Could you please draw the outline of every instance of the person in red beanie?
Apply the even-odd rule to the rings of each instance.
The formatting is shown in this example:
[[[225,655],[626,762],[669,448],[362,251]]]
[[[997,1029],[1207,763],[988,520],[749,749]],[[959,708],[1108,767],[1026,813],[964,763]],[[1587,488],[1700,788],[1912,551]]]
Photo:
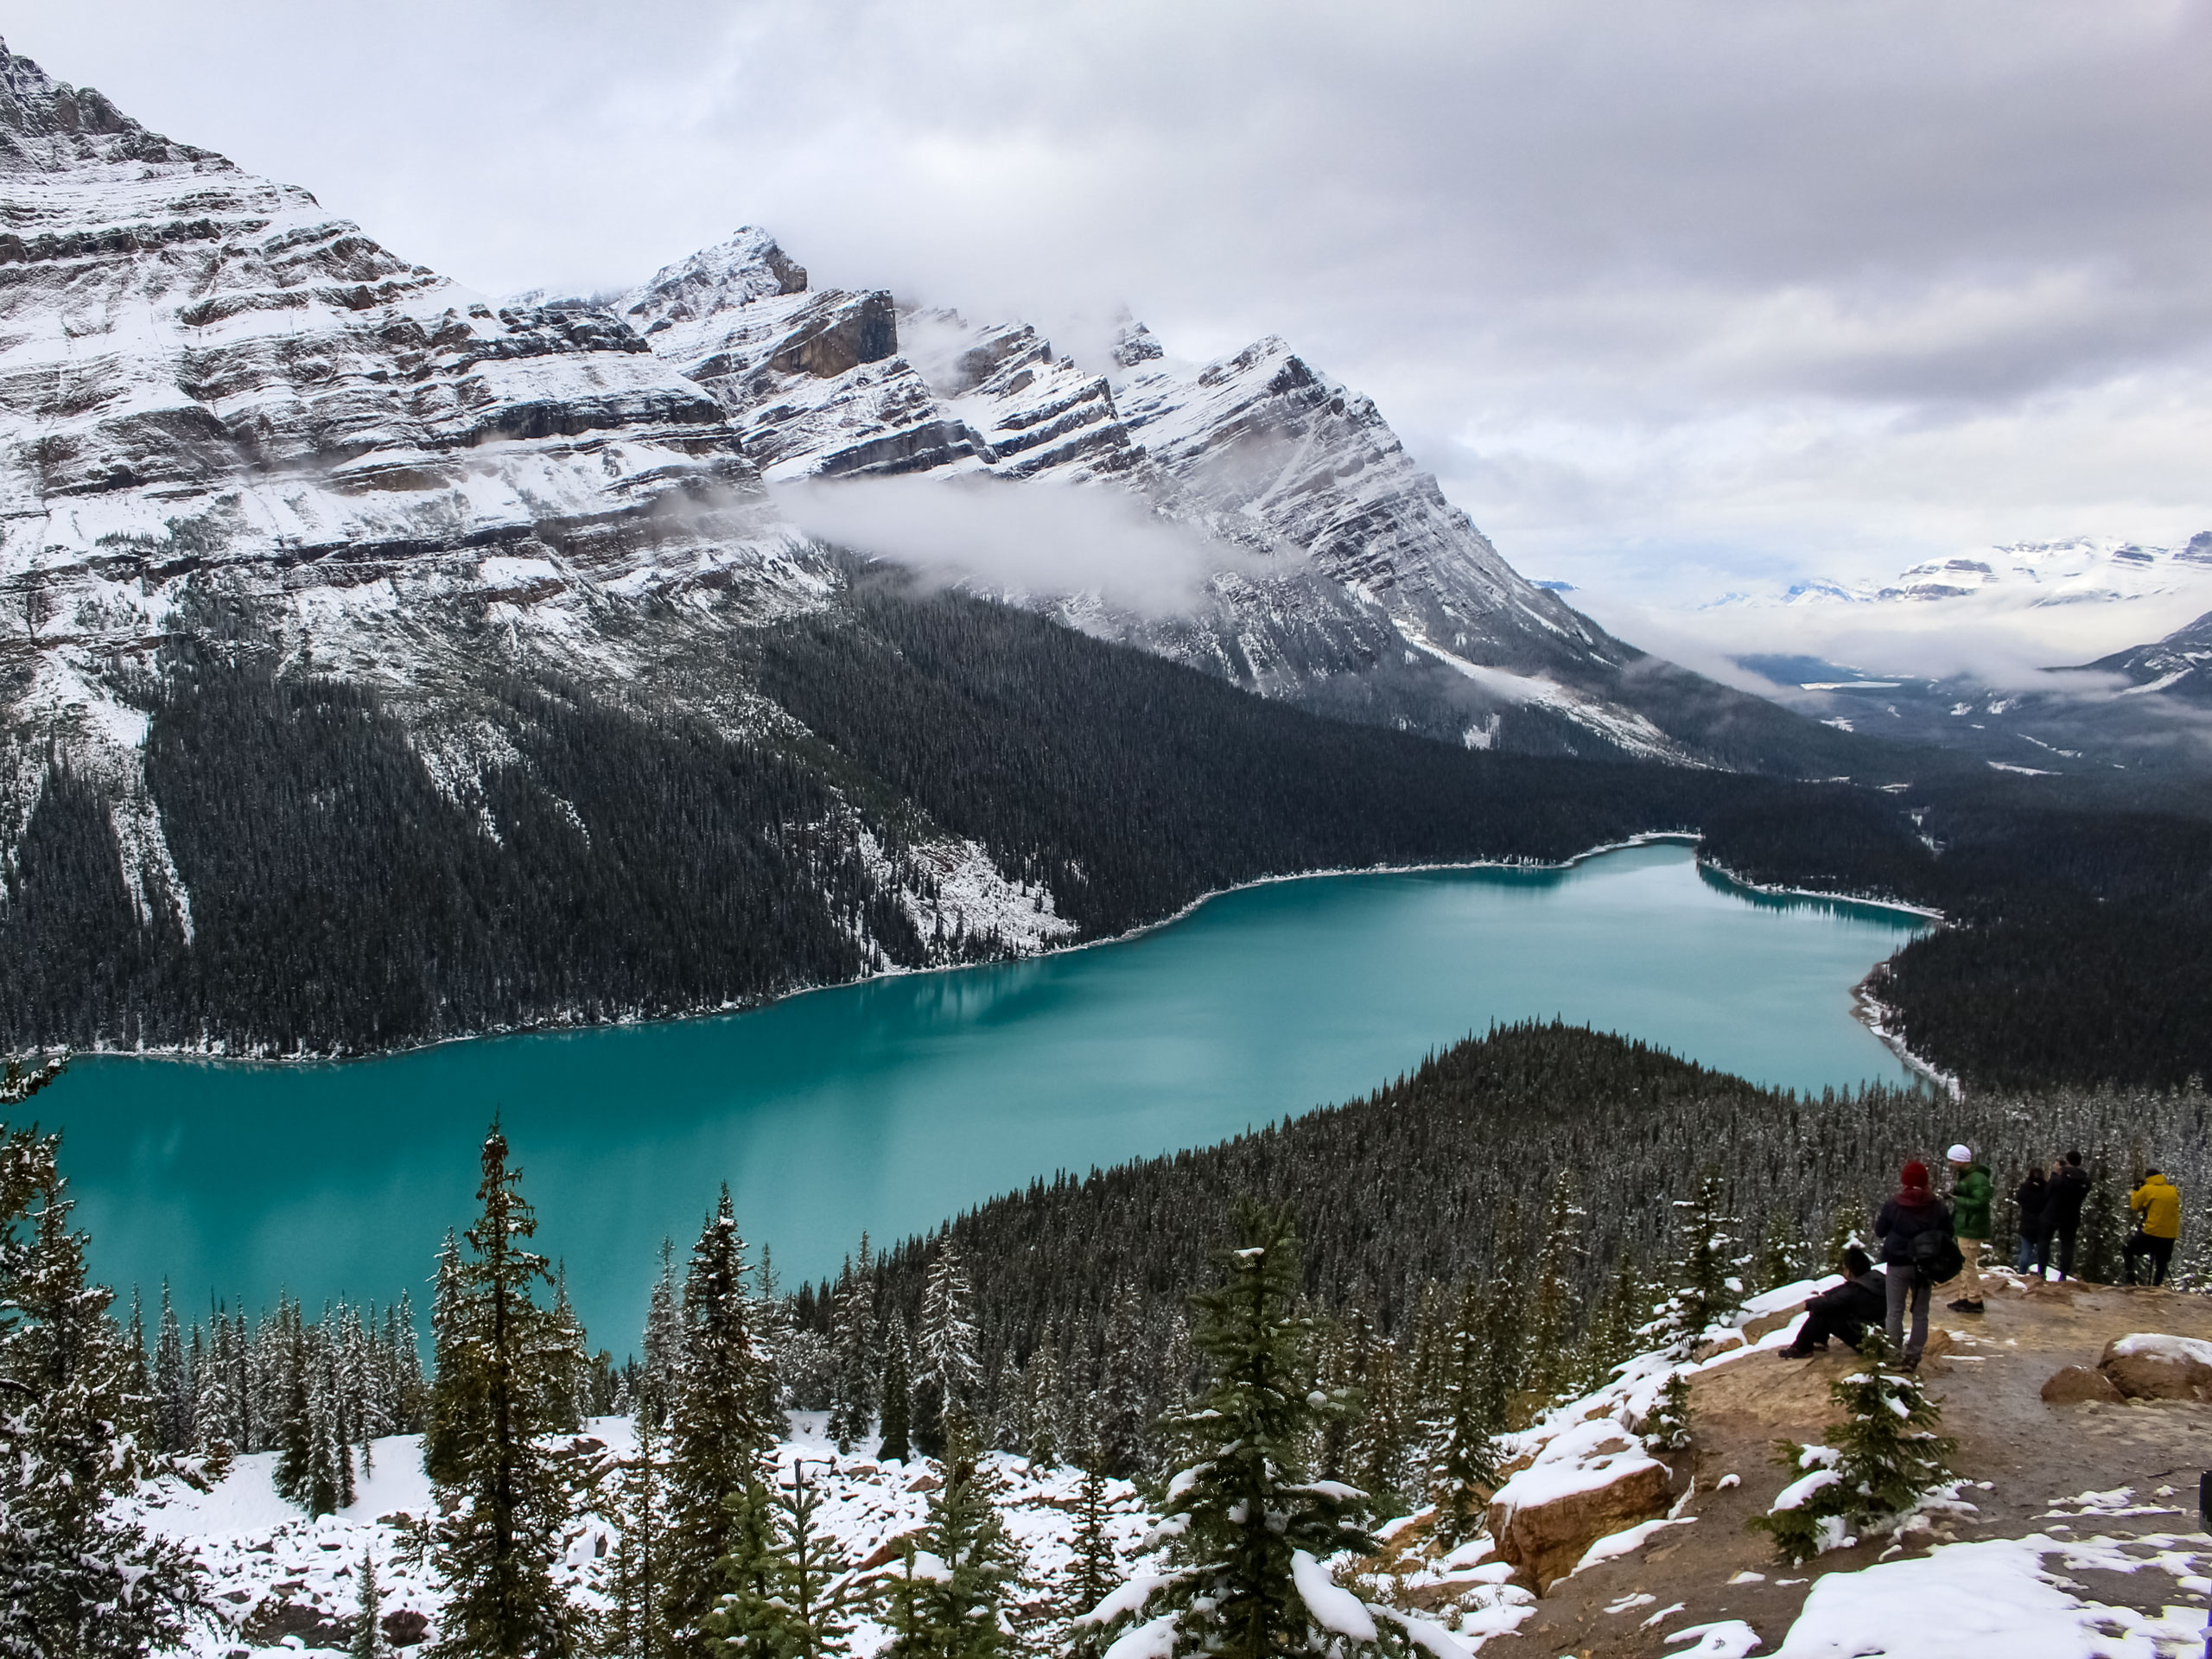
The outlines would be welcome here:
[[[1899,1191],[1885,1203],[1874,1224],[1887,1282],[1887,1337],[1892,1351],[1902,1351],[1904,1367],[1909,1370],[1916,1369],[1926,1344],[1932,1283],[1916,1268],[1916,1242],[1924,1234],[1953,1235],[1950,1211],[1931,1191],[1927,1166],[1916,1159],[1903,1166]],[[1904,1320],[1909,1303],[1911,1315],[1910,1338],[1907,1341]]]

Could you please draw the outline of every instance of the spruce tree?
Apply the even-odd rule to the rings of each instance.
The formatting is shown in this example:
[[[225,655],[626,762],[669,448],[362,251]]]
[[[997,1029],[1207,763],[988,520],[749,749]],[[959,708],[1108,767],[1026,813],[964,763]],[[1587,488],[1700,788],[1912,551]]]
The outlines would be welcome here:
[[[1916,1376],[1892,1366],[1883,1332],[1871,1330],[1860,1345],[1861,1365],[1830,1385],[1831,1396],[1846,1414],[1824,1446],[1784,1446],[1780,1460],[1796,1478],[1783,1495],[1793,1501],[1746,1523],[1772,1536],[1781,1557],[1794,1566],[1845,1541],[1848,1535],[1891,1530],[1924,1497],[1952,1478],[1949,1465],[1956,1443],[1940,1433],[1941,1414]]]
[[[1099,1383],[1091,1412],[1098,1459],[1103,1472],[1116,1478],[1131,1478],[1144,1468],[1146,1429],[1150,1414],[1147,1412],[1146,1367],[1141,1345],[1143,1304],[1135,1286],[1125,1283],[1117,1288],[1109,1304],[1103,1330]]]
[[[1225,1281],[1192,1299],[1200,1318],[1196,1343],[1214,1367],[1213,1384],[1173,1422],[1179,1437],[1199,1452],[1166,1486],[1166,1516],[1181,1526],[1173,1548],[1173,1566],[1143,1605],[1122,1617],[1149,1621],[1146,1650],[1157,1655],[1218,1654],[1229,1659],[1255,1659],[1327,1649],[1338,1639],[1316,1622],[1309,1599],[1322,1595],[1323,1561],[1344,1549],[1370,1553],[1375,1542],[1357,1523],[1357,1495],[1333,1484],[1308,1482],[1298,1455],[1318,1414],[1350,1409],[1317,1389],[1306,1360],[1311,1325],[1292,1312],[1300,1281],[1297,1242],[1288,1212],[1244,1201],[1236,1209],[1236,1224],[1244,1245],[1222,1254]]]
[[[745,1286],[744,1248],[726,1186],[693,1251],[685,1281],[680,1356],[670,1413],[669,1529],[666,1618],[671,1638],[680,1647],[696,1651],[701,1621],[718,1596],[717,1565],[731,1550],[733,1518],[723,1500],[755,1480],[782,1427],[768,1403],[772,1376],[752,1325],[755,1308]]]
[[[549,1354],[562,1338],[533,1294],[550,1282],[545,1258],[524,1247],[537,1228],[534,1212],[518,1192],[519,1171],[507,1166],[508,1145],[495,1120],[482,1147],[479,1220],[465,1235],[470,1255],[456,1264],[445,1347],[432,1388],[431,1415],[443,1436],[443,1463],[432,1471],[443,1516],[435,1530],[435,1563],[447,1598],[440,1636],[430,1659],[565,1659],[575,1651],[583,1618],[553,1577],[573,1509],[569,1485],[540,1439],[555,1427],[547,1415]]]
[[[1554,1402],[1575,1381],[1571,1333],[1577,1321],[1577,1269],[1587,1217],[1575,1202],[1572,1175],[1562,1171],[1554,1182],[1548,1205],[1543,1238],[1529,1305],[1522,1389],[1530,1395],[1525,1414],[1531,1415]]]
[[[1740,1274],[1745,1261],[1735,1253],[1734,1217],[1725,1214],[1722,1183],[1717,1173],[1708,1172],[1700,1178],[1693,1198],[1676,1201],[1679,1251],[1675,1269],[1675,1288],[1643,1333],[1656,1339],[1670,1358],[1689,1359],[1709,1326],[1731,1316],[1743,1302],[1745,1289]]]
[[[912,1391],[910,1377],[908,1332],[903,1316],[894,1312],[887,1334],[881,1391],[881,1437],[877,1456],[883,1460],[906,1461],[912,1457]]]
[[[1441,1405],[1435,1437],[1436,1450],[1430,1480],[1431,1498],[1438,1511],[1437,1535],[1450,1547],[1458,1547],[1479,1533],[1499,1477],[1496,1437],[1504,1427],[1490,1357],[1486,1300],[1471,1281],[1462,1291],[1458,1315],[1450,1327],[1448,1356],[1444,1363]]]
[[[972,1412],[982,1373],[977,1360],[972,1290],[962,1255],[948,1230],[942,1235],[925,1287],[912,1393],[912,1433],[918,1449],[928,1458],[942,1456],[954,1421]]]
[[[156,1442],[164,1453],[177,1454],[191,1451],[194,1442],[194,1403],[180,1326],[173,1307],[168,1284],[164,1278],[154,1370]]]
[[[459,1378],[466,1369],[464,1357],[474,1337],[468,1326],[467,1294],[460,1241],[449,1229],[441,1246],[432,1282],[433,1377]],[[465,1478],[466,1453],[465,1437],[474,1421],[473,1402],[458,1389],[431,1387],[425,1396],[424,1468],[433,1483],[458,1485]]]
[[[348,1649],[350,1659],[390,1659],[391,1650],[381,1628],[381,1597],[371,1551],[365,1546],[358,1572],[356,1627]]]
[[[1365,1491],[1376,1515],[1394,1515],[1404,1512],[1405,1466],[1411,1434],[1395,1344],[1380,1338],[1368,1355],[1360,1385],[1360,1408],[1347,1447],[1346,1469],[1348,1481]]]
[[[1573,1387],[1580,1394],[1593,1392],[1611,1382],[1618,1369],[1638,1351],[1640,1329],[1648,1312],[1650,1294],[1644,1285],[1633,1254],[1623,1248],[1611,1284],[1595,1309],[1576,1355]]]
[[[1121,1558],[1108,1526],[1112,1509],[1107,1478],[1095,1465],[1095,1458],[1085,1467],[1077,1491],[1077,1527],[1071,1559],[1064,1577],[1064,1595],[1071,1618],[1090,1611],[1120,1581]]]
[[[964,1417],[955,1412],[944,1455],[944,1481],[930,1497],[921,1547],[932,1560],[913,1599],[909,1625],[898,1630],[893,1651],[918,1659],[987,1659],[1014,1649],[1004,1609],[1020,1568],[1019,1557],[997,1510],[998,1488]]]
[[[748,1523],[741,1528],[741,1547],[725,1561],[732,1587],[704,1623],[724,1659],[820,1659],[849,1651],[850,1621],[847,1616],[855,1601],[850,1567],[835,1538],[819,1522],[820,1492],[806,1479],[804,1461],[794,1462],[788,1484],[779,1480],[771,1492],[754,1484],[743,1497]],[[749,1517],[760,1516],[757,1529]]]
[[[45,1659],[116,1659],[179,1645],[206,1604],[198,1569],[187,1555],[115,1515],[110,1506],[149,1470],[128,1425],[143,1419],[149,1401],[133,1393],[137,1367],[108,1313],[111,1292],[85,1281],[85,1236],[68,1227],[73,1204],[56,1164],[59,1137],[0,1128],[0,1651]],[[11,1058],[0,1073],[0,1104],[16,1103],[59,1073],[58,1065],[29,1074]]]
[[[681,1650],[702,1652],[717,1659],[787,1659],[785,1611],[779,1600],[779,1561],[775,1548],[772,1496],[757,1470],[722,1500],[727,1553],[715,1562],[713,1573],[720,1592],[711,1595],[691,1640],[678,1644]]]
[[[836,1365],[832,1408],[828,1428],[842,1453],[867,1438],[874,1424],[877,1406],[878,1373],[874,1359],[875,1337],[874,1312],[874,1268],[868,1235],[861,1234],[857,1266],[849,1261],[838,1281],[833,1313],[833,1340]]]
[[[1052,1470],[1062,1459],[1063,1395],[1058,1338],[1052,1325],[1048,1320],[1023,1372],[1020,1385],[1026,1398],[1024,1449],[1031,1471]]]
[[[682,1322],[671,1240],[664,1237],[661,1249],[661,1269],[654,1283],[641,1344],[642,1374],[637,1396],[640,1414],[651,1417],[657,1427],[664,1423],[669,1402],[674,1392],[675,1376],[681,1362]]]
[[[603,1621],[601,1650],[613,1659],[662,1659],[668,1650],[664,1611],[664,1505],[661,1484],[659,1428],[642,1413],[636,1418],[634,1453],[620,1464],[614,1510],[616,1541],[607,1612]]]

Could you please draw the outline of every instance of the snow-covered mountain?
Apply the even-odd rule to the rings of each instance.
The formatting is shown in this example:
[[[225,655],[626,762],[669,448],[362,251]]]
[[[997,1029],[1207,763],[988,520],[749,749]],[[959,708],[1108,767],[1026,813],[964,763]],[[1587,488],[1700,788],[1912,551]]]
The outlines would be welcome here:
[[[1020,578],[977,583],[1077,625],[1321,710],[1409,726],[1485,747],[1512,726],[1507,742],[1690,759],[1704,748],[1695,721],[1669,721],[1644,687],[1623,683],[1622,671],[1641,656],[1514,569],[1407,453],[1374,404],[1328,378],[1274,336],[1210,363],[1178,362],[1143,324],[1125,318],[1096,362],[1079,362],[1027,322],[974,323],[954,311],[902,307],[887,290],[814,289],[806,271],[764,231],[749,226],[608,302],[665,362],[715,394],[770,483],[910,478],[1081,486],[1132,494],[1151,515],[1204,541],[1198,597],[1166,615],[1112,602],[1040,547]]]
[[[1767,600],[1737,594],[1723,602],[1807,606],[1912,604],[1970,600],[2002,605],[2041,607],[2120,602],[2212,588],[2212,531],[2203,531],[2177,548],[2151,547],[2114,537],[2076,537],[2061,541],[1999,545],[1915,564],[1888,582],[1847,582],[1822,578],[1800,582]]]

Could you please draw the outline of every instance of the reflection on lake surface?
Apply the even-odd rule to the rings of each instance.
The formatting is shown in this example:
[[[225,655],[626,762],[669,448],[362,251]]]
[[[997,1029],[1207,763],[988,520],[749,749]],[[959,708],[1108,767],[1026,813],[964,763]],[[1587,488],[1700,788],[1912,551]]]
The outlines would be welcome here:
[[[563,1260],[594,1345],[632,1349],[663,1234],[687,1248],[721,1181],[731,1184],[747,1237],[771,1243],[785,1281],[831,1272],[863,1229],[894,1239],[1032,1178],[1219,1140],[1255,1124],[1363,1094],[1438,1048],[1497,1021],[1554,1017],[1630,1035],[1765,1083],[1809,1090],[1909,1076],[1851,1014],[1850,987],[1923,925],[1910,916],[1859,905],[1752,895],[1697,870],[1688,846],[1662,843],[1611,852],[1562,871],[1480,870],[1325,877],[1265,885],[1215,899],[1175,925],[1122,943],[1019,963],[883,980],[814,993],[742,1015],[474,1041],[345,1065],[280,1066],[88,1057],[35,1103],[67,1133],[64,1153],[101,1277],[151,1291],[166,1274],[188,1319],[213,1294],[262,1306],[283,1287],[308,1301],[424,1293],[436,1241],[472,1217],[477,1145],[499,1109],[543,1222],[539,1244]]]

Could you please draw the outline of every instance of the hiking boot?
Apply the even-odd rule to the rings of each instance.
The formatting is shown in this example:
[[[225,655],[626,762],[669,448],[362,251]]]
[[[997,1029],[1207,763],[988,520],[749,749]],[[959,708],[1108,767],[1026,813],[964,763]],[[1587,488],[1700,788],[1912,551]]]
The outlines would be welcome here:
[[[1984,1302],[1978,1300],[1969,1300],[1962,1298],[1948,1304],[1949,1311],[1979,1314],[1985,1311]]]
[[[1922,1357],[1917,1354],[1908,1354],[1900,1362],[1900,1369],[1907,1373],[1916,1373],[1919,1367]]]
[[[1803,1360],[1813,1357],[1818,1351],[1813,1348],[1791,1345],[1777,1351],[1778,1357],[1786,1360]]]

